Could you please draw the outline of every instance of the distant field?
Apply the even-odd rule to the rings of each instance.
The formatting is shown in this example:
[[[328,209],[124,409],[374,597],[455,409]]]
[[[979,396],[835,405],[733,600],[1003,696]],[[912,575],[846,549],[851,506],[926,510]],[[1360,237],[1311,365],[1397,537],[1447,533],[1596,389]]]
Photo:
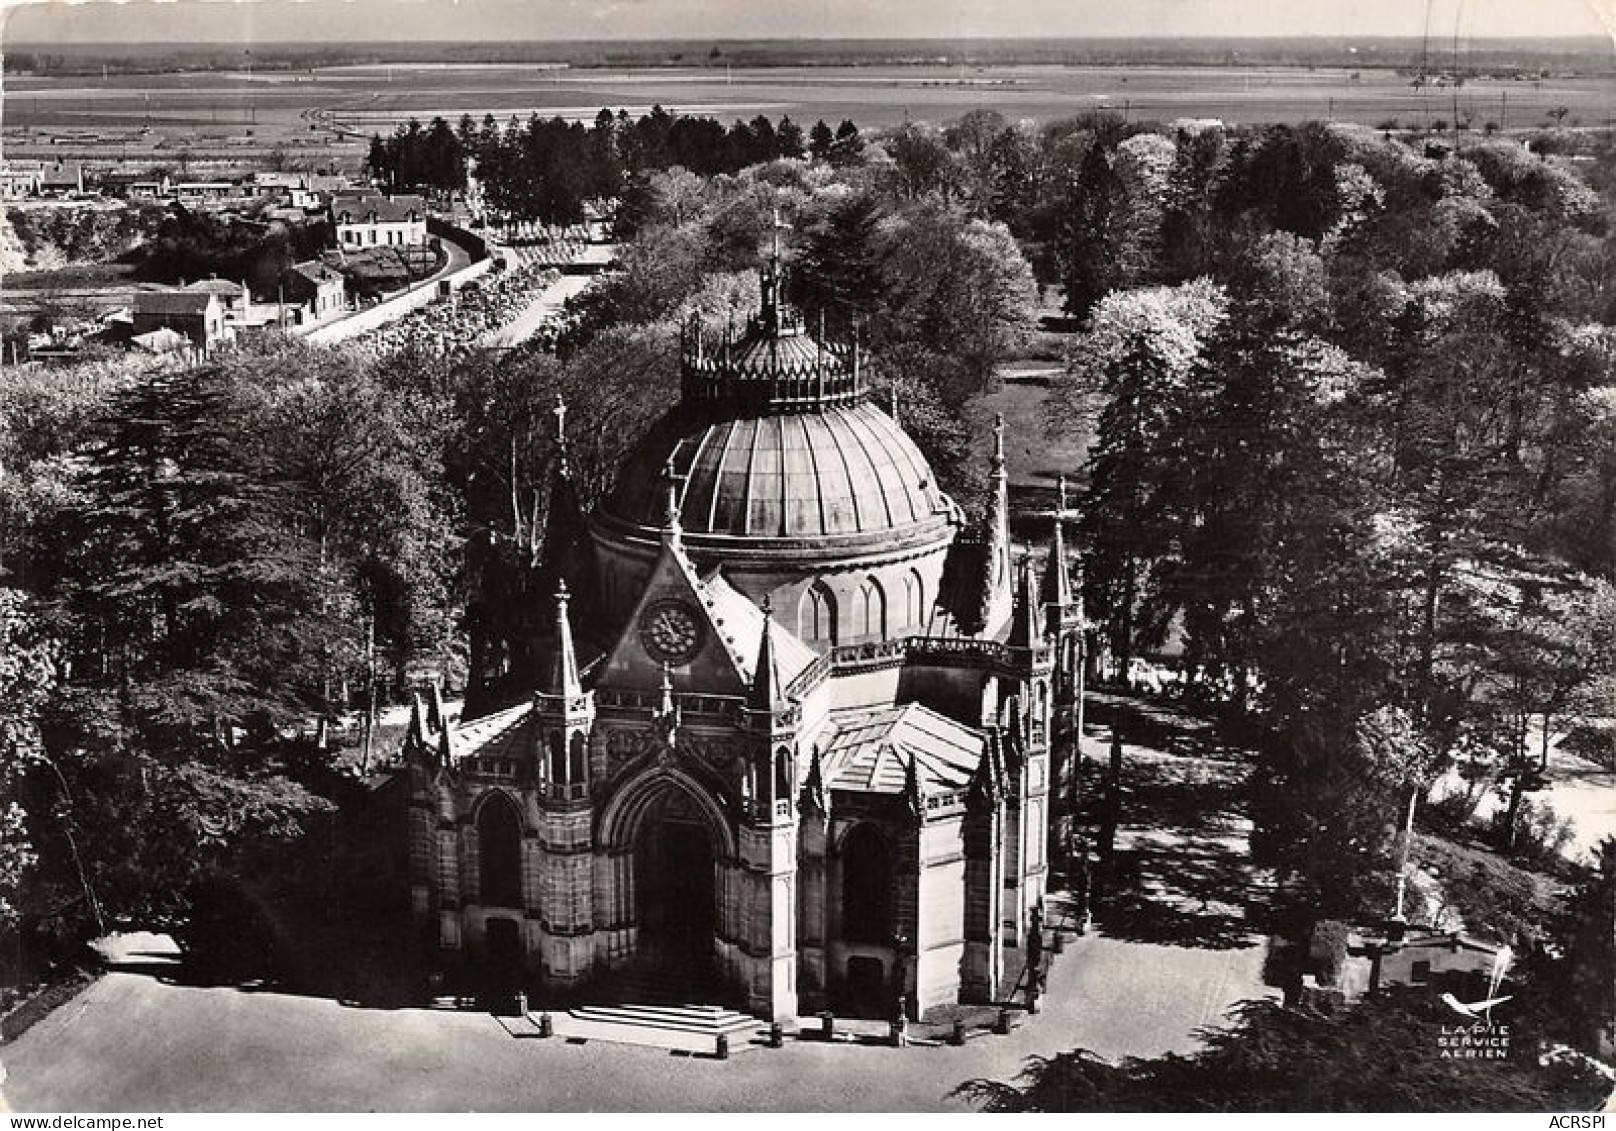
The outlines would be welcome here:
[[[1473,79],[1458,88],[1416,88],[1392,70],[1290,67],[988,65],[984,66],[895,65],[743,68],[691,67],[569,69],[543,65],[413,63],[255,73],[215,72],[63,78],[7,77],[3,121],[7,152],[17,156],[60,155],[91,159],[258,156],[277,146],[295,157],[359,159],[365,135],[389,131],[408,118],[554,115],[589,120],[603,107],[640,114],[653,106],[723,118],[788,115],[801,122],[849,118],[868,128],[911,119],[943,123],[975,108],[992,108],[1016,119],[1046,120],[1107,107],[1139,120],[1208,117],[1243,123],[1326,119],[1422,126],[1457,115],[1477,129],[1490,120],[1512,129],[1544,125],[1552,108],[1567,107],[1567,124],[1607,126],[1616,114],[1616,83],[1593,75],[1537,80]]]

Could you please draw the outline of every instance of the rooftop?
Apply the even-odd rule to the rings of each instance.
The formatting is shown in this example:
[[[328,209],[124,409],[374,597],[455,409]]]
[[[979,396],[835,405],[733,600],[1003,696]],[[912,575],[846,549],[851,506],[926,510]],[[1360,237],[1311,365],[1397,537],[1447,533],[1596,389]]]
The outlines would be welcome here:
[[[178,315],[199,316],[205,314],[210,305],[216,304],[216,297],[211,292],[186,289],[172,289],[155,291],[137,291],[134,296],[133,310],[135,314]]]
[[[182,289],[188,292],[217,294],[222,296],[239,297],[244,293],[244,288],[238,283],[223,279],[209,278],[188,284]]]
[[[426,201],[419,195],[384,196],[379,193],[339,193],[332,195],[331,212],[341,222],[359,223],[366,222],[400,223],[426,218]]]
[[[982,755],[983,737],[979,731],[954,721],[921,704],[911,703],[900,706],[856,710],[835,716],[830,724],[835,730],[820,739],[823,770],[827,788],[898,795],[904,791],[908,764],[913,758],[922,787],[953,791],[967,787]]]

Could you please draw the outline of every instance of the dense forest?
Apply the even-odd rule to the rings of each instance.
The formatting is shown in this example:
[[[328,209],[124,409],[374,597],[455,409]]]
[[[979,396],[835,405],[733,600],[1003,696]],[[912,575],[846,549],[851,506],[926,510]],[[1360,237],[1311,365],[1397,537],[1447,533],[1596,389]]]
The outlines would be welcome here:
[[[1078,540],[1094,649],[1112,673],[1171,648],[1186,673],[1185,696],[1257,750],[1254,843],[1301,938],[1317,919],[1384,916],[1411,806],[1425,829],[1471,829],[1476,806],[1421,804],[1447,769],[1506,798],[1488,842],[1519,865],[1557,868],[1541,801],[1547,733],[1574,719],[1606,713],[1616,693],[1616,261],[1608,235],[1616,199],[1616,148],[1604,134],[1545,131],[1533,137],[1401,138],[1347,126],[1148,125],[1101,113],[1032,127],[976,112],[941,130],[913,123],[886,134],[603,114],[591,127],[554,122],[420,127],[374,144],[372,169],[402,185],[455,183],[470,152],[501,209],[563,221],[584,198],[616,197],[622,268],[573,302],[555,347],[452,360],[408,351],[380,359],[276,341],[189,368],[116,364],[10,373],[0,412],[0,657],[0,772],[16,790],[0,850],[0,912],[41,954],[119,923],[184,925],[211,884],[322,821],[380,756],[365,722],[426,658],[458,686],[518,685],[532,666],[558,396],[566,398],[569,462],[586,506],[608,489],[620,456],[677,393],[677,327],[693,313],[720,322],[748,309],[778,215],[794,299],[833,333],[858,332],[872,351],[877,384],[967,512],[979,508],[984,399],[1006,359],[1038,355],[1065,363],[1048,396],[1048,429],[1089,436]],[[1580,924],[1539,954],[1544,986],[1611,967],[1611,934]],[[1609,1015],[1608,980],[1584,1009],[1541,1021],[1542,1036],[1588,1046]],[[1127,1101],[1129,1083],[1074,1059],[1054,1083]],[[1065,311],[1040,326],[1040,299]]]

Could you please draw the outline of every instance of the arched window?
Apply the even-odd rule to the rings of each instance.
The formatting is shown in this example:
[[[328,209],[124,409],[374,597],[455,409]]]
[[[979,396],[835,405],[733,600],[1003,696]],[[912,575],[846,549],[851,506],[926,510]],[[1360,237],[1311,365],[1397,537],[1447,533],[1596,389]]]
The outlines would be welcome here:
[[[924,583],[917,570],[911,569],[905,578],[905,624],[909,626],[922,626],[925,620]]]
[[[563,735],[559,732],[551,732],[548,736],[549,758],[549,777],[552,784],[559,785],[566,782],[566,755]]]
[[[865,580],[856,594],[854,613],[854,631],[858,636],[885,638],[885,596],[878,582],[871,576]]]
[[[775,751],[774,780],[774,797],[775,801],[791,799],[792,791],[791,778],[792,760],[789,748],[782,746]]]
[[[804,593],[799,606],[799,636],[808,643],[823,646],[833,646],[836,642],[836,601],[831,591],[822,581],[815,581]]]
[[[490,797],[481,807],[477,820],[481,901],[485,905],[522,907],[521,880],[521,818],[514,804],[501,794]]]
[[[847,941],[886,945],[893,940],[891,851],[885,838],[876,826],[864,822],[849,832],[842,845],[842,880],[841,897],[843,938]]]
[[[570,746],[569,769],[569,782],[575,784],[586,782],[588,778],[586,762],[586,744],[582,732],[578,732],[573,735]]]

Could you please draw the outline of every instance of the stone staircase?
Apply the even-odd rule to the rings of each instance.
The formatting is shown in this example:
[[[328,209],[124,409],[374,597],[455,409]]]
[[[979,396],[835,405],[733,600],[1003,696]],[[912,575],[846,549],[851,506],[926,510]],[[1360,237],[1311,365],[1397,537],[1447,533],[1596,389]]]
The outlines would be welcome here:
[[[691,1004],[628,1004],[583,1006],[552,1018],[556,1036],[569,1039],[600,1040],[708,1054],[714,1053],[718,1035],[728,1036],[732,1053],[752,1047],[752,1038],[766,1028],[758,1019],[723,1006]]]

